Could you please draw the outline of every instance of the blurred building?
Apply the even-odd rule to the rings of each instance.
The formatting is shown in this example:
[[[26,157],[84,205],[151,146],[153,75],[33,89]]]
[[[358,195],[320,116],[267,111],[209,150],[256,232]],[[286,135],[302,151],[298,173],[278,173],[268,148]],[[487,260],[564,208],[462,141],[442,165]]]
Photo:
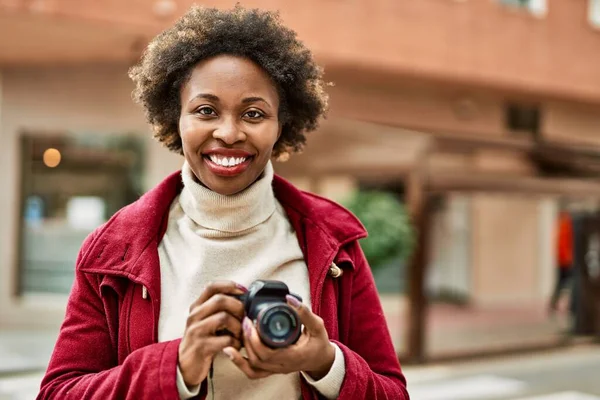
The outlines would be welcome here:
[[[301,187],[339,200],[356,188],[378,188],[395,191],[408,202],[418,222],[426,212],[430,220],[422,237],[422,251],[410,271],[412,289],[410,323],[421,327],[412,330],[416,348],[422,347],[425,296],[448,297],[479,306],[541,304],[549,297],[554,277],[554,220],[559,196],[594,202],[600,195],[600,111],[600,0],[416,0],[318,1],[248,0],[243,5],[280,10],[283,19],[311,47],[334,85],[331,89],[331,112],[319,131],[311,135],[306,152],[275,168]],[[67,0],[0,0],[0,181],[6,190],[0,201],[0,326],[54,326],[61,321],[72,276],[72,261],[83,238],[91,228],[178,168],[183,160],[153,143],[140,108],[132,103],[127,68],[137,60],[147,41],[189,7],[191,0],[135,0],[115,2],[87,2]],[[208,0],[206,6],[230,7],[235,2]]]

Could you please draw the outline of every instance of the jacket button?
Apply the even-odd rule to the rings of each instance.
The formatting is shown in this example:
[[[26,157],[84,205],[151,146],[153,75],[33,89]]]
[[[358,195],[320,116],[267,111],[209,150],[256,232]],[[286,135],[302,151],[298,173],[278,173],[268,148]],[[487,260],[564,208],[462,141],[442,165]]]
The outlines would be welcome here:
[[[340,268],[334,263],[332,263],[329,269],[329,275],[333,278],[337,278],[343,275],[343,270]]]

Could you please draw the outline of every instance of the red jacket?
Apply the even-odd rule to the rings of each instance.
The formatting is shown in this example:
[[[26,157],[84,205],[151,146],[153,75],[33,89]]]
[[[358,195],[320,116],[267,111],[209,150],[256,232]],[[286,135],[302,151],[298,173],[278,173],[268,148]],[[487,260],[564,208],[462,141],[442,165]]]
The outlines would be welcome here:
[[[157,343],[160,302],[160,276],[158,246],[166,228],[169,206],[181,189],[180,173],[174,173],[134,203],[122,209],[87,238],[83,244],[76,262],[76,276],[67,307],[66,315],[37,399],[153,399],[179,399],[176,383],[176,370],[179,340]],[[308,267],[313,312],[322,317],[331,340],[338,344],[345,356],[346,372],[339,399],[384,399],[409,400],[406,385],[389,333],[371,272],[357,241],[367,235],[360,222],[341,207],[325,199],[300,191],[281,178],[275,177],[273,185],[276,197],[283,206],[297,234]],[[317,399],[318,395],[311,386],[302,382],[303,399]],[[338,279],[327,274],[334,261],[344,272]],[[206,383],[199,398],[206,398]]]
[[[570,215],[564,211],[559,214],[557,238],[557,260],[560,268],[567,269],[571,267],[573,263],[573,236],[572,223]]]

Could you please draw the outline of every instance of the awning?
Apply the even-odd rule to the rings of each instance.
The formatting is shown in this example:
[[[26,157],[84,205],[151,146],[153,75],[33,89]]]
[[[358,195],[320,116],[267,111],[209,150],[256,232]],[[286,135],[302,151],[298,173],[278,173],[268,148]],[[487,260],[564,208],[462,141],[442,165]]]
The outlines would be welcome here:
[[[453,191],[468,192],[485,192],[520,193],[546,195],[563,195],[572,198],[586,198],[595,197],[600,198],[600,181],[569,178],[551,178],[501,175],[486,173],[437,173],[428,177],[426,185],[428,191],[441,193]]]
[[[306,149],[302,154],[292,156],[287,163],[276,163],[276,169],[281,173],[288,176],[301,175],[318,176],[322,174],[349,174],[359,178],[374,178],[378,177],[397,178],[406,175],[421,159],[432,143],[430,136],[423,133],[371,123],[339,119],[325,121],[317,132],[309,134]]]

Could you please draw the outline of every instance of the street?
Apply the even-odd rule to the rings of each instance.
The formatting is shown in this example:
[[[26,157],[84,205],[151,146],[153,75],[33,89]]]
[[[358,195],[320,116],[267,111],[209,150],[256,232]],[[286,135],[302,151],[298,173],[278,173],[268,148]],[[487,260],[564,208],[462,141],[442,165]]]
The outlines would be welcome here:
[[[506,357],[501,359],[454,363],[421,367],[409,367],[405,368],[412,400],[579,400],[600,400],[600,346],[585,345],[574,348],[543,353]],[[0,377],[0,400],[34,400],[42,373],[27,373]]]
[[[411,400],[485,400],[489,399],[500,400],[600,400],[600,347],[587,345],[575,348],[528,355],[514,356],[493,360],[448,364],[419,368],[405,368]]]

